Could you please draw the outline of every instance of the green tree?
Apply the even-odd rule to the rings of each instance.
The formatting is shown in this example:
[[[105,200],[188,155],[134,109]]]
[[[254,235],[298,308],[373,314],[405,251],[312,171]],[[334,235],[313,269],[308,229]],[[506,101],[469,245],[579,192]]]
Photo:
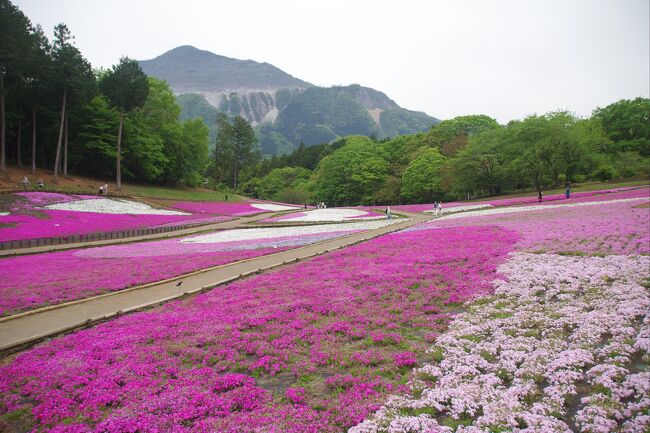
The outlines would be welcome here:
[[[110,175],[111,171],[110,167],[115,158],[114,133],[119,121],[119,114],[111,108],[103,96],[96,96],[82,108],[80,115],[80,126],[79,137],[82,144],[73,164],[80,167],[82,172],[102,177]]]
[[[70,43],[73,37],[65,24],[61,23],[55,27],[55,38],[53,46],[53,61],[55,86],[62,97],[57,145],[56,149],[53,181],[57,183],[59,170],[61,163],[62,147],[66,126],[68,101],[79,102],[86,100],[94,92],[96,81],[90,65],[77,48]],[[64,175],[67,175],[67,133],[66,136],[63,164]]]
[[[29,62],[24,75],[25,86],[24,99],[25,105],[29,106],[31,113],[32,142],[31,143],[31,168],[32,174],[35,174],[36,166],[37,122],[37,113],[40,107],[45,106],[44,97],[48,92],[48,75],[52,67],[52,59],[50,55],[51,47],[40,25],[37,25],[32,34],[33,43],[30,48],[27,58]]]
[[[624,151],[635,151],[646,157],[650,157],[650,99],[639,97],[631,100],[620,100],[603,108],[596,108],[593,113],[593,117],[602,123],[603,129],[608,138],[615,144],[608,149],[608,153]]]
[[[485,131],[470,138],[469,143],[465,148],[461,149],[452,161],[452,169],[454,180],[454,190],[461,194],[483,191],[491,195],[499,193],[503,184],[505,158],[503,146],[506,139],[506,129],[499,128]]]
[[[358,136],[345,137],[345,145],[322,159],[318,167],[315,182],[316,193],[319,199],[335,205],[340,205],[376,202],[377,193],[387,178],[389,165],[387,161],[378,154],[376,144],[366,137]]]
[[[144,104],[149,92],[147,77],[141,69],[137,61],[126,57],[122,57],[118,65],[113,66],[112,70],[107,73],[100,83],[100,88],[102,92],[111,104],[120,112],[116,150],[116,175],[117,191],[121,190],[121,150],[122,132],[125,114]]]
[[[444,193],[442,189],[442,170],[446,163],[446,158],[436,149],[429,148],[425,150],[409,164],[404,173],[402,181],[402,193],[407,199],[420,202],[424,201],[428,202],[432,202],[434,198],[441,197]]]
[[[513,135],[513,140],[510,144],[510,153],[518,156],[511,161],[513,170],[522,174],[532,181],[538,194],[542,194],[543,178],[545,171],[545,154],[548,150],[546,143],[548,136],[548,120],[542,116],[533,115],[528,117],[521,122],[512,122],[508,127],[512,129]]]
[[[204,169],[208,159],[208,151],[209,129],[201,118],[186,121],[182,123],[183,134],[183,142],[186,150],[184,160],[183,180],[186,185],[197,186],[201,181],[201,175]]]
[[[0,174],[6,176],[6,128],[5,107],[6,79],[10,87],[18,84],[23,78],[28,65],[28,55],[33,45],[32,28],[30,21],[21,11],[8,0],[0,0]]]
[[[260,198],[279,200],[278,194],[283,193],[289,195],[286,191],[293,190],[294,192],[300,190],[306,191],[307,188],[306,183],[312,174],[310,170],[300,167],[284,167],[275,169],[262,178],[257,181],[256,190]]]
[[[452,156],[460,149],[459,146],[467,143],[467,138],[481,133],[486,130],[498,128],[500,124],[494,119],[485,115],[470,115],[466,116],[460,116],[449,120],[445,120],[439,123],[430,130],[426,135],[425,140],[428,146],[440,149],[444,156]],[[456,139],[455,145],[450,144]]]
[[[232,125],[228,117],[225,113],[219,113],[216,118],[217,132],[215,147],[213,152],[214,170],[213,174],[216,184],[225,184],[230,183],[231,178],[230,173],[231,162],[233,157],[232,152],[232,134],[233,136]]]
[[[259,153],[255,146],[257,140],[253,129],[248,121],[240,116],[236,116],[233,121],[232,126],[232,138],[231,142],[232,150],[233,189],[237,190],[238,169],[243,166],[254,163],[260,159]]]

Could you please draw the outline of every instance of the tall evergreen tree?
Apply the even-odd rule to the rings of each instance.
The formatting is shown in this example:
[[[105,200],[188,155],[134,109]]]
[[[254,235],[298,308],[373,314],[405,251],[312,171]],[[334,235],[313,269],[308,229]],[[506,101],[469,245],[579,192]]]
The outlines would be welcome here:
[[[15,6],[9,0],[0,0],[0,174],[7,176],[6,165],[6,134],[5,97],[7,88],[12,86],[22,80],[22,75],[25,69],[26,58],[25,53],[29,52],[31,41],[30,33],[31,29],[31,24],[27,17]]]
[[[61,166],[61,158],[65,127],[66,112],[69,100],[78,100],[92,95],[95,85],[95,78],[90,65],[77,48],[71,44],[73,37],[65,24],[61,23],[55,27],[55,39],[53,47],[53,56],[55,85],[62,94],[59,128],[54,168],[54,182],[57,183],[59,170]]]
[[[149,86],[147,82],[147,77],[140,67],[137,61],[126,57],[122,57],[118,65],[113,66],[112,70],[107,73],[100,82],[100,89],[109,101],[120,113],[118,131],[116,150],[116,178],[117,190],[121,191],[121,147],[122,133],[124,122],[124,116],[135,108],[140,107],[145,103],[149,90]]]

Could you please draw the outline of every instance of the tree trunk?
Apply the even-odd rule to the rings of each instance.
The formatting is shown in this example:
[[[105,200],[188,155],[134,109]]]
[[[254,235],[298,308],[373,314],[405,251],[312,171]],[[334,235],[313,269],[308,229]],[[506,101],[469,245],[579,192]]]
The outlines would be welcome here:
[[[63,175],[66,179],[68,176],[67,170],[68,152],[68,125],[69,121],[68,116],[66,113],[65,120],[64,145],[63,171]]]
[[[237,188],[237,171],[238,167],[237,166],[237,161],[235,158],[234,165],[234,174],[233,178],[234,184],[233,182],[233,187],[236,192]]]
[[[8,177],[6,169],[5,152],[5,110],[4,87],[4,81],[3,66],[4,65],[0,64],[0,174]]]
[[[53,183],[57,183],[58,179],[58,175],[61,158],[61,151],[63,136],[66,104],[67,92],[65,88],[63,96],[61,113],[60,124],[56,153],[55,160],[54,172]]]
[[[35,175],[36,167],[35,163],[36,155],[36,106],[33,106],[32,113],[32,157],[31,161],[32,169],[32,175]]]
[[[124,113],[122,111],[120,114],[120,120],[118,130],[117,148],[116,159],[116,190],[121,192],[121,140],[122,134]]]
[[[17,147],[17,155],[16,157],[17,161],[17,165],[21,168],[23,167],[21,157],[21,144],[22,138],[21,134],[22,126],[22,117],[19,117],[18,120],[17,141],[16,145]]]

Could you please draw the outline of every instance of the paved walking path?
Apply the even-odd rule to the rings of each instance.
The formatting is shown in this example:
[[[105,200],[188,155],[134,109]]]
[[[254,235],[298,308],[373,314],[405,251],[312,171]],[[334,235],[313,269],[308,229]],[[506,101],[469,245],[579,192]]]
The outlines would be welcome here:
[[[255,222],[266,218],[279,212],[264,212],[253,216],[241,217],[223,222],[198,226],[185,229],[147,235],[123,238],[92,241],[54,245],[50,245],[27,248],[0,250],[0,258],[9,256],[40,253],[47,252],[96,246],[119,244],[161,239],[175,237],[179,237],[192,234],[210,231],[246,227],[247,223]]]
[[[0,319],[0,352],[18,348],[51,336],[125,313],[141,309],[168,301],[185,295],[205,291],[216,286],[242,277],[285,264],[315,256],[395,231],[429,220],[431,216],[401,212],[411,218],[391,225],[268,255],[224,265],[196,272],[161,282],[136,287],[81,300],[44,308]]]

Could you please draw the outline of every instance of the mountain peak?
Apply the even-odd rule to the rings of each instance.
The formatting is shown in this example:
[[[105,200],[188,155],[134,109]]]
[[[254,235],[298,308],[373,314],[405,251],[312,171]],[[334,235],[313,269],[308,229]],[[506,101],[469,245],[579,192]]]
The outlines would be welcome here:
[[[304,89],[312,85],[294,77],[267,63],[259,63],[252,60],[241,60],[223,56],[188,45],[183,45],[172,49],[154,59],[139,61],[144,72],[167,81],[175,93],[200,92],[222,92],[256,90],[272,91],[282,88],[291,88]]]

